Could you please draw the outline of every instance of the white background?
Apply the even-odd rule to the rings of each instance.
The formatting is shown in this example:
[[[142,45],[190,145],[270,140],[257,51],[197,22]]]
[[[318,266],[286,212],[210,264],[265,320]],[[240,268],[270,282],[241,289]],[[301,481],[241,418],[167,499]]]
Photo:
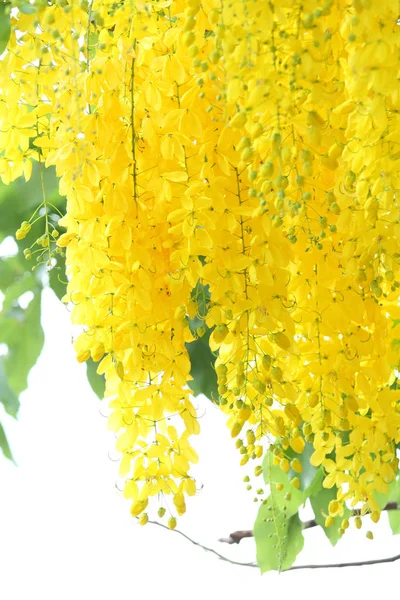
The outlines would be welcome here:
[[[76,364],[71,342],[71,329],[67,311],[48,290],[44,295],[43,323],[46,336],[44,351],[30,377],[28,391],[23,394],[18,423],[2,412],[0,418],[6,429],[18,467],[0,456],[0,600],[94,600],[129,599],[198,600],[257,598],[336,599],[373,599],[380,593],[398,598],[400,594],[397,582],[400,563],[355,568],[310,570],[260,575],[257,569],[231,565],[195,546],[177,534],[153,525],[142,527],[130,516],[128,503],[115,488],[118,466],[113,437],[107,430],[107,406],[96,398],[86,381],[84,366]],[[195,474],[203,488],[196,497],[189,499],[187,514],[179,519],[178,528],[200,543],[213,548],[234,560],[252,561],[256,558],[253,539],[244,539],[239,546],[219,543],[217,538],[227,536],[232,530],[252,528],[257,507],[242,481],[244,471],[238,466],[239,458],[221,413],[205,399],[197,398],[202,430],[194,444],[201,457]],[[350,530],[334,549],[318,528],[305,532],[305,547],[297,564],[369,559],[400,553],[400,537],[392,536],[384,515],[377,526],[366,525],[361,531]],[[375,540],[371,542],[365,538],[365,529],[374,529]]]

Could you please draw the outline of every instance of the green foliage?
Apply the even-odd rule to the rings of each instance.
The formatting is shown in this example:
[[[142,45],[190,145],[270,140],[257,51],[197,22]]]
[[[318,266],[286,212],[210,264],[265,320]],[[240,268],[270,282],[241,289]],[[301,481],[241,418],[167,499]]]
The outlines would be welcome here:
[[[8,186],[0,184],[0,210],[2,217],[0,225],[0,242],[5,238],[9,236],[14,236],[16,231],[24,220],[28,221],[38,206],[42,203],[43,199],[39,166],[36,162],[33,166],[31,179],[27,184],[22,176]],[[44,175],[46,194],[48,202],[60,209],[64,207],[65,200],[58,195],[58,180],[54,169],[50,167],[44,170]],[[33,241],[38,237],[43,234],[44,228],[43,221],[39,220],[36,224],[33,225],[28,238],[17,243],[21,250],[30,245],[28,239]],[[53,222],[57,222],[58,216],[55,211],[51,211],[50,218]],[[29,266],[26,262],[23,270],[29,270]]]
[[[29,372],[36,362],[43,347],[44,337],[40,321],[42,283],[38,274],[25,273],[23,259],[20,254],[14,257],[0,259],[0,280],[1,290],[4,295],[3,309],[0,313],[0,342],[3,346],[5,353],[0,359],[0,401],[10,415],[16,419],[19,407],[19,394],[27,388]],[[1,427],[0,436],[0,445],[4,455],[11,460],[12,456],[3,427]],[[21,298],[27,291],[31,297],[25,297],[25,303],[21,303]]]
[[[380,493],[375,491],[374,494],[374,498],[377,504],[381,510],[382,510],[391,499],[392,494],[394,486],[394,481],[389,487],[389,491],[386,493]]]
[[[385,506],[390,502],[396,502],[399,507],[400,505],[400,478],[397,476],[396,480],[389,485],[389,490],[387,494],[379,494],[375,493],[375,499],[378,505],[381,509]],[[396,510],[388,510],[388,518],[391,529],[393,534],[400,534],[400,510],[398,509]]]
[[[260,507],[254,528],[254,534],[257,551],[257,561],[262,573],[271,570],[284,570],[289,568],[302,548],[304,541],[302,531],[302,526],[298,513],[299,508],[303,505],[310,494],[315,492],[320,484],[321,478],[320,470],[309,464],[310,449],[305,449],[303,454],[299,455],[291,450],[286,452],[289,459],[296,457],[300,460],[303,468],[302,473],[295,473],[291,468],[287,474],[279,466],[273,464],[273,454],[270,450],[265,455],[263,463],[263,474],[265,482],[270,486],[270,494]],[[291,483],[294,477],[298,477],[300,481],[300,489],[296,489]]]
[[[0,258],[0,288],[4,291],[12,284],[17,280],[23,277],[27,266],[23,261],[22,255],[18,255],[5,258]]]
[[[22,13],[27,14],[34,14],[37,10],[37,6],[33,5],[28,2],[22,1],[23,2],[19,1],[15,3],[18,8]]]
[[[278,510],[285,513],[289,517],[297,513],[300,506],[304,504],[306,496],[304,491],[295,488],[290,484],[291,479],[290,472],[286,473],[277,465],[273,465],[273,455],[270,451],[265,454],[263,465],[263,474],[265,482],[270,485],[271,493],[274,497],[274,502]],[[277,483],[283,486],[281,490],[277,490]]]
[[[10,460],[14,461],[5,433],[3,427],[0,422],[0,447],[5,457],[9,459]]]
[[[340,537],[338,531],[340,527],[342,520],[349,517],[351,513],[346,507],[343,516],[336,516],[333,524],[329,527],[325,527],[325,518],[329,515],[328,506],[331,500],[335,500],[337,495],[337,488],[335,486],[329,489],[321,487],[310,499],[311,505],[314,512],[316,523],[323,528],[325,534],[328,538],[333,546],[336,544]]]
[[[4,357],[0,357],[0,401],[3,405],[8,414],[16,418],[18,412],[19,406],[19,401],[18,396],[11,388],[8,382],[4,367]]]
[[[3,2],[5,1],[0,1],[0,53],[3,53],[8,43],[10,37],[11,29],[10,24],[9,3]]]
[[[49,273],[49,284],[51,288],[54,292],[60,301],[66,292],[66,287],[65,262],[65,258],[60,255],[57,255],[57,263],[53,269]]]
[[[90,358],[86,363],[87,375],[88,380],[93,390],[100,399],[104,398],[105,384],[105,380],[104,375],[99,375],[97,372],[98,364],[96,363]]]
[[[207,313],[210,297],[208,286],[205,286],[198,282],[192,294],[192,298],[197,302],[198,307],[198,311],[196,315],[193,319],[189,319],[189,325],[192,332],[198,338],[186,345],[191,363],[191,375],[194,379],[188,383],[195,396],[202,394],[211,399],[218,399],[217,382],[217,377],[214,366],[216,358],[211,351],[209,345],[209,338],[213,329],[208,328],[205,322],[205,318]],[[199,336],[198,332],[204,333]]]
[[[287,475],[290,480],[297,476],[300,481],[300,488],[304,493],[305,497],[309,497],[313,492],[313,488],[321,486],[322,476],[321,469],[313,466],[310,462],[310,458],[314,451],[313,445],[307,442],[301,455],[300,455],[289,447],[285,452],[286,457],[290,462],[293,458],[297,458],[300,460],[302,467],[302,473],[297,473],[292,469],[290,469]]]
[[[254,534],[257,551],[257,560],[262,572],[270,570],[285,570],[292,565],[303,544],[302,527],[298,512],[302,505],[309,499],[314,513],[316,524],[321,527],[332,545],[336,544],[341,537],[339,532],[343,519],[349,519],[353,511],[346,507],[341,515],[336,516],[333,523],[329,528],[324,525],[329,512],[329,503],[336,499],[338,490],[336,486],[328,489],[323,487],[324,474],[321,468],[313,467],[309,462],[313,449],[310,444],[306,444],[303,453],[299,455],[289,448],[285,452],[285,457],[290,461],[296,457],[301,463],[303,472],[297,473],[290,469],[286,474],[279,466],[273,464],[274,456],[272,450],[267,451],[263,463],[263,473],[265,482],[270,486],[270,494],[260,507],[254,528]],[[375,493],[375,500],[382,511],[389,502],[400,504],[400,476],[390,485],[387,494]],[[400,510],[388,510],[388,517],[393,534],[400,534]],[[295,489],[290,482],[296,476],[300,482],[300,489]]]
[[[41,307],[41,285],[32,274],[26,272],[25,276],[7,288],[2,312],[0,316],[0,342],[7,344],[8,352],[3,362],[5,373],[10,387],[18,396],[27,386],[27,381],[29,372],[36,362],[43,347],[44,337],[40,321]],[[26,308],[20,305],[20,299],[24,292],[29,292],[33,296]]]
[[[328,515],[328,506],[330,501],[336,498],[337,488],[326,489],[321,486],[324,476],[321,468],[313,467],[310,463],[310,457],[313,452],[312,444],[306,444],[303,453],[299,455],[289,448],[284,452],[289,461],[296,457],[302,465],[302,473],[297,473],[290,469],[286,474],[279,466],[273,464],[274,457],[271,450],[266,453],[263,463],[263,473],[265,482],[270,486],[270,494],[261,506],[256,521],[254,532],[257,550],[257,560],[262,572],[270,570],[283,570],[290,567],[303,546],[302,526],[298,512],[301,506],[309,499],[314,512],[316,524],[321,526],[332,545],[336,544],[340,536],[338,532],[342,519],[350,517],[350,510],[345,509],[343,516],[336,517],[333,525],[329,528],[325,527],[325,519]],[[300,489],[296,489],[291,483],[295,476],[300,480]]]
[[[18,254],[10,256],[6,255],[0,258],[0,289],[4,296],[3,305],[0,315],[0,342],[3,346],[0,361],[0,400],[9,414],[16,418],[19,407],[19,395],[27,388],[29,372],[36,362],[43,347],[44,337],[40,319],[41,315],[41,291],[49,284],[49,276],[43,265],[32,271],[32,264],[25,260],[22,250],[31,244],[30,240],[43,234],[43,220],[41,219],[32,228],[28,238],[18,242]],[[14,235],[22,221],[28,221],[37,207],[42,201],[42,196],[38,165],[33,170],[31,181],[27,185],[21,178],[9,186],[0,185],[0,208],[2,215],[0,226],[0,242]],[[63,201],[57,194],[57,180],[54,170],[45,170],[45,184],[48,195],[55,207],[62,206]],[[4,455],[11,460],[12,456],[2,427],[0,438],[1,445]],[[58,218],[56,212],[48,216],[55,222]],[[50,284],[55,281],[55,277],[50,277]]]
[[[91,61],[95,58],[97,50],[98,42],[98,33],[96,32],[91,32],[89,35],[88,39],[88,43],[89,59]]]
[[[187,345],[188,352],[191,362],[191,371],[190,373],[193,378],[189,383],[191,389],[195,395],[203,394],[209,398],[218,398],[217,385],[217,376],[214,368],[215,358],[209,347],[208,342],[211,333],[211,329],[207,329],[206,333],[193,342]]]
[[[390,510],[392,511],[388,511],[388,517],[390,526],[393,534],[399,534],[400,532],[400,510]]]
[[[297,512],[288,518],[288,514],[278,508],[278,504],[275,500],[275,493],[273,493],[263,502],[258,513],[254,528],[254,535],[256,543],[257,559],[258,564],[262,573],[271,570],[276,570],[281,571],[289,568],[293,563],[304,544],[304,540],[302,532],[302,525]]]

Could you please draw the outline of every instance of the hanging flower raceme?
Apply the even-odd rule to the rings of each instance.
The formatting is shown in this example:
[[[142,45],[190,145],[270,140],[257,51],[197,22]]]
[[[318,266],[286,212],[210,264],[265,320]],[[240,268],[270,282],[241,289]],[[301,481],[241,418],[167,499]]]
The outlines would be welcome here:
[[[109,427],[117,433],[125,497],[132,500],[132,513],[147,523],[146,509],[150,497],[172,495],[177,515],[185,512],[185,497],[197,491],[189,467],[198,460],[188,438],[200,430],[189,392],[190,364],[185,344],[195,339],[188,322],[200,310],[194,292],[198,283],[209,288],[206,325],[213,329],[209,346],[217,355],[219,405],[226,413],[233,438],[247,432],[238,442],[242,465],[254,459],[258,475],[266,440],[274,445],[274,463],[300,473],[299,458],[288,460],[289,452],[301,456],[306,444],[312,445],[311,464],[322,467],[325,487],[338,487],[331,518],[361,501],[364,512],[380,513],[373,492],[385,492],[397,469],[396,446],[400,440],[400,394],[395,383],[399,368],[398,339],[400,267],[399,258],[400,121],[399,47],[398,3],[392,0],[375,3],[361,0],[258,3],[248,1],[180,0],[125,2],[59,0],[27,14],[16,4],[11,16],[12,36],[1,60],[0,173],[4,183],[31,172],[31,160],[55,166],[67,207],[60,224],[67,229],[57,242],[67,253],[68,288],[65,300],[73,305],[72,321],[85,329],[75,343],[78,360],[98,360],[112,410]]]

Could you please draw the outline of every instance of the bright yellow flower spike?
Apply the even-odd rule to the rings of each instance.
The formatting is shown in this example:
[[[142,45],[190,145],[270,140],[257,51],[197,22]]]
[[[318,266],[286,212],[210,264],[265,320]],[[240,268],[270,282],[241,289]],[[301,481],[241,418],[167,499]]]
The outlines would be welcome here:
[[[340,487],[329,514],[342,514],[345,501],[360,502],[379,519],[373,491],[385,492],[397,467],[395,446],[400,440],[400,393],[394,385],[400,360],[398,333],[400,275],[400,83],[398,78],[400,41],[397,0],[325,0],[278,0],[264,3],[241,0],[94,1],[58,0],[48,7],[38,3],[35,15],[13,11],[11,41],[2,57],[0,119],[0,176],[5,184],[30,171],[30,162],[39,158],[57,169],[61,193],[67,197],[67,212],[61,223],[67,230],[57,242],[67,249],[68,290],[65,298],[73,304],[72,321],[85,327],[75,346],[79,361],[92,356],[107,379],[106,393],[113,411],[108,426],[117,433],[126,496],[133,502],[132,514],[141,514],[151,496],[172,494],[177,514],[185,512],[185,496],[196,493],[189,466],[198,460],[188,438],[200,431],[187,386],[191,364],[184,344],[194,339],[186,323],[197,312],[190,294],[198,281],[210,287],[211,299],[206,325],[215,328],[209,343],[217,355],[220,401],[234,437],[250,424],[247,447],[240,442],[241,464],[261,456],[260,440],[268,436],[283,453],[277,460],[287,470],[286,448],[302,453],[306,441],[313,444],[312,464],[324,466],[326,487]]]

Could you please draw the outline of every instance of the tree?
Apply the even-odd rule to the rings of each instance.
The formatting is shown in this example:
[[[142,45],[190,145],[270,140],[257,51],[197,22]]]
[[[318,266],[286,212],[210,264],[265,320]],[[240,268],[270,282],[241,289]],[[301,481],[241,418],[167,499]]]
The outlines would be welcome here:
[[[2,315],[8,354],[4,357],[3,399],[10,412],[17,413],[17,395],[26,385],[26,375],[40,352],[40,289],[47,280],[72,308],[72,321],[83,329],[75,344],[78,361],[88,362],[88,374],[96,390],[102,375],[113,412],[108,426],[119,434],[120,468],[133,515],[146,525],[159,497],[158,515],[172,530],[197,487],[189,468],[198,459],[189,440],[200,428],[189,394],[203,392],[224,411],[243,466],[250,465],[249,488],[257,481],[255,499],[261,503],[254,529],[260,570],[289,568],[303,545],[299,508],[309,497],[316,520],[334,544],[352,522],[359,528],[365,516],[377,522],[383,509],[389,510],[394,531],[398,530],[398,445],[400,441],[399,343],[397,338],[399,270],[399,82],[392,76],[398,69],[398,5],[392,0],[383,0],[378,6],[368,0],[327,1],[322,8],[313,0],[302,4],[288,0],[272,3],[165,0],[161,2],[59,2],[6,2],[0,5],[2,53],[0,124],[0,174],[3,184],[14,182],[15,203],[3,192],[11,216],[4,224],[4,238],[16,230],[17,241],[34,240],[24,251],[25,259],[37,259],[33,272],[26,273],[18,255],[2,261],[6,297]],[[22,174],[36,189],[28,201],[20,190]],[[22,347],[20,330],[36,327],[31,345]],[[162,498],[173,495],[174,512],[167,513]],[[66,206],[54,190],[54,168]],[[20,295],[33,292],[25,309]],[[12,456],[2,432],[2,451]]]

